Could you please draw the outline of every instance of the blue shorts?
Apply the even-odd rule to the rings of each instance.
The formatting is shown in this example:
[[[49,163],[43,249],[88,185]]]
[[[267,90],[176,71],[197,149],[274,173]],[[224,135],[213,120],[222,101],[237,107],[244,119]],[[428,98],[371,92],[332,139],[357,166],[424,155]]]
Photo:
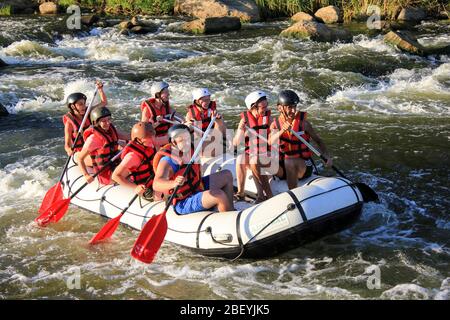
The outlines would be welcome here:
[[[177,202],[177,203],[174,207],[176,213],[181,215],[193,213],[201,211],[208,210],[202,206],[202,196],[203,192],[199,192],[181,201]],[[204,176],[202,180],[204,186],[204,190],[209,190],[209,176]]]

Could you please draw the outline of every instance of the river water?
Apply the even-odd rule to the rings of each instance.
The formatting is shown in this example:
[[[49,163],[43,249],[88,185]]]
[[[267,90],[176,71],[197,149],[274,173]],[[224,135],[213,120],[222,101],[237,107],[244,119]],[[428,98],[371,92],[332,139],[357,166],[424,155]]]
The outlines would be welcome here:
[[[283,21],[245,25],[240,32],[222,35],[192,36],[171,32],[171,27],[181,22],[172,18],[153,19],[160,27],[156,34],[130,37],[120,36],[115,28],[95,29],[83,36],[64,36],[55,38],[52,33],[56,17],[0,17],[0,58],[12,65],[0,71],[0,101],[13,114],[0,120],[0,299],[61,298],[84,299],[450,299],[450,222],[449,218],[450,58],[444,55],[425,58],[405,54],[384,44],[381,35],[355,32],[364,29],[359,25],[350,26],[355,33],[353,42],[331,44],[280,38],[277,34],[289,24]],[[230,127],[234,127],[247,92],[260,88],[270,93],[270,105],[274,107],[277,92],[285,88],[294,89],[301,95],[310,120],[325,141],[334,157],[335,165],[356,181],[364,182],[376,190],[382,200],[379,204],[366,204],[360,219],[352,228],[270,259],[230,261],[203,257],[168,243],[163,244],[154,263],[147,266],[131,258],[129,252],[139,232],[120,227],[111,242],[92,248],[86,243],[104,224],[105,220],[75,207],[58,223],[43,229],[36,227],[33,221],[44,194],[57,180],[65,161],[61,116],[66,112],[65,97],[76,90],[91,96],[95,79],[103,80],[114,120],[118,127],[128,129],[140,116],[139,103],[148,96],[152,81],[164,79],[170,83],[172,103],[181,110],[190,102],[190,91],[202,85],[211,89]],[[450,45],[450,22],[423,22],[416,34],[425,45]],[[79,288],[66,285],[76,274],[80,275]]]

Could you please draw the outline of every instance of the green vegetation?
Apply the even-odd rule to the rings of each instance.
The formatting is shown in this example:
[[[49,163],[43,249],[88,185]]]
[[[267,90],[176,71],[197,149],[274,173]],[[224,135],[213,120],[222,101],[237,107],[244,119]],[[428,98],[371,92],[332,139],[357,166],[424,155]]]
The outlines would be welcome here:
[[[79,5],[84,8],[93,8],[100,11],[104,11],[108,13],[117,14],[146,14],[155,15],[172,14],[175,0],[59,0],[58,4],[64,7],[67,7],[74,4]]]
[[[0,6],[0,16],[7,16],[11,15],[11,6],[7,5],[9,6]]]
[[[410,7],[422,7],[431,14],[436,14],[440,11],[450,11],[449,0],[255,0],[264,16],[268,17],[291,16],[296,13],[302,11],[312,14],[320,8],[330,5],[335,5],[343,10],[344,20],[349,20],[357,18],[366,14],[369,5],[378,5],[381,9],[381,14],[388,19],[393,19],[400,12],[401,8]]]

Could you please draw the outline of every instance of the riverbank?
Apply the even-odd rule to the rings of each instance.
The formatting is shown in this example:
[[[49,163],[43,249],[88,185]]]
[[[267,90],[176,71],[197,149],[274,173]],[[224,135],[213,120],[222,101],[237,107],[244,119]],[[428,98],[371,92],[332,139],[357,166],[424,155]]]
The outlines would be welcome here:
[[[396,20],[403,8],[421,8],[428,19],[447,19],[450,8],[449,2],[445,0],[434,0],[430,1],[422,0],[383,0],[361,1],[351,0],[347,1],[335,0],[325,0],[321,1],[309,0],[249,0],[248,3],[255,3],[263,20],[293,16],[296,12],[305,12],[313,15],[319,9],[332,5],[337,7],[341,10],[344,22],[367,20],[370,14],[369,5],[377,5],[380,9],[380,15],[383,20]],[[196,1],[188,0],[136,0],[132,1],[120,0],[58,0],[53,1],[58,7],[58,12],[65,12],[70,5],[79,5],[85,11],[114,15],[173,15],[177,13],[176,7],[183,3],[191,5]],[[39,13],[39,5],[46,1],[40,0],[26,0],[10,1],[6,0],[0,4],[0,16],[16,14],[32,14]],[[221,1],[209,0],[211,4]]]

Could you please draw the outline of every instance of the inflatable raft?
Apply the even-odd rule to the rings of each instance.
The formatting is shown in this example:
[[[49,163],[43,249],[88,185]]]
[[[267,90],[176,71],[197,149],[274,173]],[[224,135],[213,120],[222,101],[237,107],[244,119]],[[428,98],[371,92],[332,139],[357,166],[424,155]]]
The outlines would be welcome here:
[[[239,257],[248,258],[260,258],[273,256],[297,247],[303,244],[347,228],[358,219],[362,209],[363,199],[359,190],[349,181],[343,178],[314,176],[300,181],[299,187],[289,191],[285,181],[272,179],[271,184],[275,197],[256,205],[243,201],[235,203],[236,211],[218,213],[218,212],[207,211],[186,215],[177,215],[170,206],[167,216],[168,230],[164,240],[193,250],[204,255],[234,259]],[[96,179],[71,200],[72,204],[84,209],[108,218],[114,218],[127,206],[134,193],[134,189],[116,185],[101,186]],[[138,198],[123,216],[120,222],[139,231],[151,217],[164,211],[165,202],[161,201],[151,202]],[[64,194],[66,198],[80,187],[85,181],[76,163],[72,160],[63,178]],[[207,161],[203,166],[205,175],[228,168],[232,172],[236,186],[235,166],[234,158],[224,159],[221,157]],[[252,181],[252,176],[248,174],[246,182],[246,190],[249,195],[253,194],[256,190]]]

